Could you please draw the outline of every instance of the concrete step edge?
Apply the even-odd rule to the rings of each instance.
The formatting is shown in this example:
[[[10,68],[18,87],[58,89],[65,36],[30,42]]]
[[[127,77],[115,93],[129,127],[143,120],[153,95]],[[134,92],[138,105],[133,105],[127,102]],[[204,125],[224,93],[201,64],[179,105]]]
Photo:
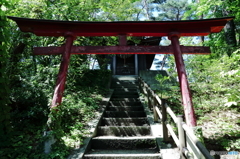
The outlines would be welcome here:
[[[122,91],[127,92],[139,92],[139,89],[138,91],[137,87],[133,88],[116,88],[115,87],[114,92]]]
[[[126,94],[138,94],[138,92],[136,91],[130,91],[132,92],[121,90],[122,91],[117,91],[115,90],[113,94],[125,93]]]
[[[115,157],[113,158],[118,157],[122,157],[120,158],[125,157],[134,157],[134,158],[136,157],[140,159],[143,157],[159,157],[162,155],[159,153],[155,153],[157,154],[85,154],[84,157],[100,157],[104,159],[104,157]]]
[[[143,108],[143,106],[141,105],[137,106],[122,106],[120,107],[127,108],[139,108],[137,107],[141,108],[139,107]],[[108,107],[115,108],[119,108],[119,106],[110,106]]]
[[[149,126],[98,126],[97,133],[97,135],[102,136],[133,136],[147,136],[151,135],[151,127]]]
[[[99,136],[91,138],[93,139],[108,140],[114,140],[119,139],[128,140],[132,140],[141,139],[139,140],[147,139],[145,140],[151,139],[155,140],[157,138],[151,135],[148,136],[135,136],[125,137],[111,136]]]
[[[142,120],[147,120],[147,117],[127,117],[119,118],[105,117],[101,118],[104,119],[111,119],[124,120],[139,120],[137,119]]]
[[[109,111],[107,110],[104,112],[109,113],[145,113],[144,109],[143,111]]]
[[[98,128],[116,128],[117,127],[118,129],[125,128],[146,128],[150,129],[151,127],[148,125],[145,126],[98,126]]]
[[[126,101],[109,101],[109,104],[107,105],[119,105],[127,106],[131,105],[129,106],[134,105],[141,105],[142,107],[142,104],[140,100],[138,101],[128,101],[130,102]]]
[[[141,100],[138,98],[111,98],[111,101],[121,101],[125,102],[123,101],[128,102],[137,102]]]
[[[114,94],[113,93],[112,98],[139,98],[140,97],[139,94],[129,94],[123,93],[125,94]]]
[[[132,106],[109,106],[108,108],[107,106],[107,111],[144,111],[144,108],[141,106],[134,106],[136,107]]]
[[[106,111],[103,115],[103,117],[118,118],[122,118],[127,117],[125,118],[134,117],[145,117],[147,116],[145,112],[146,111],[130,111],[132,112],[128,111]]]

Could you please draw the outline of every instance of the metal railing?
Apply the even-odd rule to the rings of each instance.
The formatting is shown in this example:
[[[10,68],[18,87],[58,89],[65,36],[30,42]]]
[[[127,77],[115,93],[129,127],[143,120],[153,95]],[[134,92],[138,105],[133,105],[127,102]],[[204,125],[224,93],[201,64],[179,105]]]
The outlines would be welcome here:
[[[181,153],[181,156],[185,158],[203,158],[203,156],[207,159],[213,159],[209,152],[205,147],[199,140],[195,135],[193,129],[188,126],[187,126],[185,122],[183,122],[183,115],[180,115],[176,116],[174,112],[172,110],[167,104],[164,99],[160,99],[159,97],[142,78],[139,77],[139,86],[141,93],[143,93],[147,98],[148,107],[153,110],[154,116],[154,121],[158,121],[158,119],[161,119],[162,123],[163,135],[163,141],[168,141],[169,137],[168,134],[170,134],[174,141],[176,145],[179,149]],[[173,128],[167,121],[167,115],[168,113],[173,120],[176,125],[178,132],[177,134],[175,133]]]

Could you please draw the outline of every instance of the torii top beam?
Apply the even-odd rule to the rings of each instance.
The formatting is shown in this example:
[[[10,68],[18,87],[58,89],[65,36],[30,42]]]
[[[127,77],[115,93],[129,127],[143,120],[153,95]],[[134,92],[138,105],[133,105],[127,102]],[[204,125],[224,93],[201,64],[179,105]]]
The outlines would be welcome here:
[[[168,36],[170,32],[177,32],[181,36],[205,36],[211,33],[215,33],[220,32],[225,25],[227,21],[231,20],[235,17],[217,18],[213,19],[195,20],[171,21],[126,21],[104,22],[93,22],[71,21],[43,20],[25,18],[11,17],[7,18],[14,20],[18,25],[21,31],[26,32],[31,32],[38,36],[56,36],[54,37],[65,36],[65,32],[70,32],[77,36],[116,36],[120,35],[135,36],[157,36],[159,37],[164,36]]]

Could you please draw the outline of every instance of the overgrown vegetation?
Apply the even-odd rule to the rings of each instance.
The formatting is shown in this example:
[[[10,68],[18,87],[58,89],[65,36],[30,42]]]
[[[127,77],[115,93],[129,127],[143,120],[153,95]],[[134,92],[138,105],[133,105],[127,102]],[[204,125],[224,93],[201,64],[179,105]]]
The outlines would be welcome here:
[[[227,16],[235,16],[234,21],[229,22],[221,33],[213,34],[208,37],[200,38],[194,40],[189,38],[182,38],[181,43],[185,45],[203,45],[211,47],[211,55],[188,55],[184,58],[193,99],[198,126],[202,127],[203,135],[207,149],[218,151],[224,150],[229,151],[240,151],[240,121],[239,119],[240,115],[239,111],[240,101],[239,86],[240,70],[239,72],[240,64],[240,49],[239,51],[240,41],[239,36],[240,34],[239,29],[240,25],[239,12],[239,8],[235,5],[239,5],[239,1],[212,1],[202,0],[198,3],[191,3],[189,7],[192,9],[186,11],[184,15],[185,18],[190,17],[191,19],[208,18],[215,18]],[[167,86],[166,91],[159,94],[164,94],[169,103],[177,114],[183,114],[180,97],[179,88],[175,87]],[[168,63],[169,68],[168,71],[170,75],[177,79],[177,75],[175,70],[175,66],[173,56],[169,56]],[[162,82],[163,78],[159,79],[160,83]]]
[[[239,50],[237,50],[229,57],[228,55],[224,55],[219,59],[212,59],[211,56],[195,56],[191,55],[186,62],[189,75],[189,79],[191,79],[190,86],[192,92],[193,100],[197,121],[198,126],[202,127],[203,135],[205,139],[205,144],[209,150],[215,150],[240,151],[240,119],[239,121],[240,113],[239,107],[240,101],[240,95],[238,89],[240,87],[239,82],[240,78],[239,63],[240,57]],[[172,107],[176,114],[183,114],[183,109],[181,103],[179,90],[176,86],[172,87],[166,82],[164,86],[167,86],[167,90],[159,92],[159,96],[160,95],[164,94],[163,98],[167,98],[168,103]],[[157,78],[161,84],[163,77],[162,79]]]
[[[0,120],[1,124],[0,137],[0,158],[14,158],[18,159],[29,158],[65,158],[69,155],[71,150],[80,146],[84,137],[89,134],[86,123],[90,120],[94,118],[99,108],[99,103],[101,99],[106,93],[106,85],[112,73],[104,69],[98,70],[90,70],[90,56],[86,55],[72,56],[67,81],[64,97],[62,105],[57,108],[57,111],[49,108],[61,59],[61,56],[32,56],[32,48],[35,46],[61,46],[64,42],[64,38],[39,37],[19,31],[15,23],[11,21],[7,21],[5,14],[15,16],[34,18],[50,19],[54,15],[51,11],[56,9],[59,5],[65,6],[58,18],[64,20],[69,20],[64,18],[69,6],[76,4],[68,4],[60,1],[53,4],[48,4],[48,1],[7,1],[1,2],[1,25],[4,26],[1,30],[1,40],[1,56],[1,105]],[[92,38],[79,37],[75,42],[75,45],[110,45],[116,42],[116,38],[112,40],[101,39],[92,37]],[[56,141],[50,154],[44,154],[44,142],[53,136]],[[51,131],[47,131],[47,122],[52,119]],[[91,56],[92,59],[97,57]],[[47,10],[52,7],[52,10]]]
[[[8,86],[9,83],[8,78],[6,72],[8,66],[7,66],[9,59],[9,57],[7,49],[10,45],[9,40],[9,34],[6,27],[7,21],[6,15],[6,11],[2,9],[3,4],[4,5],[9,5],[8,1],[3,0],[0,4],[0,53],[1,51],[0,58],[0,87],[1,85],[0,94],[0,148],[5,146],[5,145],[9,146],[10,144],[10,137],[9,133],[11,132],[10,113],[10,107],[7,105],[10,103],[9,96],[10,92],[10,88]]]
[[[198,124],[203,127],[203,132],[207,143],[209,139],[211,141],[208,143],[214,145],[212,149],[216,149],[223,148],[226,150],[240,150],[240,119],[239,121],[240,113],[239,115],[240,97],[239,91],[240,85],[239,86],[240,74],[239,67],[240,59],[240,50],[237,50],[229,56],[225,54],[219,59],[211,59],[210,56],[200,57],[195,57],[190,63],[188,67],[190,67],[195,70],[189,77],[195,77],[194,81],[197,81],[191,83],[191,86],[193,94],[193,100],[195,104],[196,109],[196,113],[198,117]],[[212,141],[214,139],[217,141],[215,146]]]
[[[53,109],[50,114],[53,125],[50,137],[52,134],[57,141],[48,157],[52,158],[56,158],[58,157],[63,158],[70,154],[70,150],[76,149],[82,146],[83,142],[82,142],[84,138],[90,136],[89,131],[88,122],[96,117],[96,112],[102,107],[99,107],[103,96],[108,92],[106,86],[110,79],[111,72],[104,70],[94,71],[86,70],[83,77],[75,83],[70,84],[67,89],[65,99],[61,106],[57,107],[57,112]],[[87,86],[81,86],[86,82]],[[76,87],[71,87],[71,85],[74,86]]]

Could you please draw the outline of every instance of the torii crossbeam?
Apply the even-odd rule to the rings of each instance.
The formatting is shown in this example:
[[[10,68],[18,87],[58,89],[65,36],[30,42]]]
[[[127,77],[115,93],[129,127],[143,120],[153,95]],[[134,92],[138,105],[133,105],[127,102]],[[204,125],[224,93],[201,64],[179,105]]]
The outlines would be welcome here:
[[[179,39],[182,36],[205,36],[214,33],[220,32],[228,21],[232,20],[234,17],[199,20],[173,21],[128,21],[106,22],[90,22],[68,21],[43,20],[13,17],[8,17],[16,22],[21,30],[24,32],[31,32],[38,36],[56,36],[54,37],[64,36],[66,39],[65,45],[61,47],[52,47],[34,48],[34,55],[55,55],[62,54],[62,59],[52,102],[52,107],[55,107],[61,104],[63,95],[67,72],[71,54],[174,54],[181,91],[186,123],[191,127],[196,126],[196,121],[187,77],[182,55],[183,53],[190,54],[206,54],[210,53],[209,47],[194,47],[180,46]],[[72,46],[74,39],[78,36],[120,36],[119,46]],[[168,36],[172,43],[172,46],[126,46],[126,36],[155,36],[157,37]]]

